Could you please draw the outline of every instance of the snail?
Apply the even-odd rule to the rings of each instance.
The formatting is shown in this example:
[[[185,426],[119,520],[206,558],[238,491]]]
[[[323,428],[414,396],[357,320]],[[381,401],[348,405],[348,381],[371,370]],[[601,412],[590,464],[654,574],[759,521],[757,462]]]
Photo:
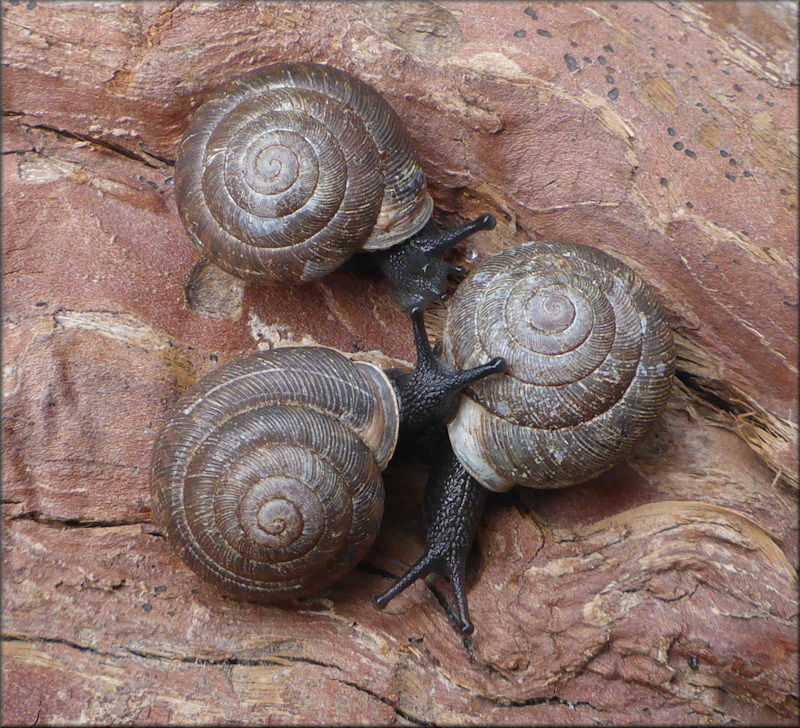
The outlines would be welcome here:
[[[473,629],[468,613],[464,579],[466,559],[489,491],[506,491],[516,484],[534,488],[556,488],[583,482],[611,468],[625,458],[666,407],[675,368],[673,336],[653,290],[626,264],[594,247],[558,242],[532,242],[494,254],[478,265],[456,291],[447,312],[443,338],[445,359],[459,369],[489,357],[501,357],[507,364],[504,374],[476,381],[463,391],[456,415],[447,426],[450,446],[426,485],[423,507],[429,543],[422,557],[375,602],[380,609],[417,579],[436,569],[449,577],[454,590],[460,628],[467,634]]]
[[[405,126],[388,103],[370,86],[338,68],[310,63],[279,63],[256,69],[226,84],[195,112],[180,143],[175,170],[175,193],[179,213],[192,242],[213,263],[239,278],[264,284],[292,284],[316,279],[340,267],[358,251],[372,252],[367,265],[377,266],[389,279],[398,302],[407,309],[444,297],[447,277],[464,271],[439,259],[444,252],[475,231],[494,227],[494,218],[487,214],[440,234],[432,217],[433,205],[424,173]]]
[[[154,515],[175,551],[195,571],[235,597],[264,602],[284,601],[318,591],[339,578],[357,564],[375,540],[383,509],[382,473],[400,437],[410,436],[453,414],[461,387],[504,368],[500,358],[464,371],[456,371],[430,349],[420,307],[411,311],[418,359],[413,372],[393,369],[384,372],[369,363],[354,362],[335,350],[322,347],[291,347],[250,354],[223,365],[198,381],[178,402],[156,440],[151,463],[151,493]]]

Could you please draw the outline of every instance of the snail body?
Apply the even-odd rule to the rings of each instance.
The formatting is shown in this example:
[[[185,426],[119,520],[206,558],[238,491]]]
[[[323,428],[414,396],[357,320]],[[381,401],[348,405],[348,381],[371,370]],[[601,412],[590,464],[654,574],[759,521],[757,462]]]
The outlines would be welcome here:
[[[458,289],[448,312],[443,340],[445,355],[454,366],[463,367],[476,357],[501,356],[508,362],[504,375],[475,383],[463,396],[456,416],[448,425],[453,450],[469,472],[489,490],[504,491],[516,484],[540,488],[562,487],[591,479],[624,459],[665,408],[676,367],[673,337],[653,290],[627,265],[595,247],[557,242],[534,242],[506,250],[485,260]]]
[[[448,309],[443,341],[446,359],[455,367],[466,367],[475,357],[500,356],[507,363],[503,373],[477,381],[463,390],[457,412],[448,425],[449,446],[425,486],[424,513],[429,545],[418,561],[374,602],[381,608],[419,578],[436,569],[448,576],[454,588],[459,627],[465,634],[473,631],[467,606],[465,578],[466,562],[488,491],[506,491],[515,484],[537,488],[561,487],[588,480],[622,461],[665,409],[675,369],[674,341],[659,303],[649,286],[623,262],[595,248],[571,243],[530,243],[503,251],[480,263],[457,290]]]
[[[433,207],[423,172],[408,133],[395,111],[372,87],[340,69],[311,63],[279,63],[255,70],[222,86],[193,116],[181,142],[176,163],[175,187],[178,210],[193,243],[215,264],[238,277],[259,283],[276,284],[309,281],[336,269],[357,250],[383,250],[418,233],[430,219]]]

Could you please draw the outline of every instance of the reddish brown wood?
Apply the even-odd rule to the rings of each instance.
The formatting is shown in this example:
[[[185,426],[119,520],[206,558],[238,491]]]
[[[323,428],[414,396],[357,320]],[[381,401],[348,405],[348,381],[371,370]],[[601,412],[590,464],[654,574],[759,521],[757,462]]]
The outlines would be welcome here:
[[[3,716],[4,723],[381,723],[397,721],[441,723],[787,723],[797,721],[797,7],[789,3],[335,3],[105,4],[3,1],[3,263],[4,365]],[[171,188],[172,159],[187,118],[217,84],[253,66],[279,60],[311,60],[339,65],[376,86],[406,121],[419,150],[444,225],[488,210],[500,219],[495,231],[478,234],[456,258],[467,265],[500,248],[532,238],[592,243],[624,259],[655,286],[677,334],[681,378],[662,423],[627,462],[594,482],[561,491],[513,493],[492,500],[480,530],[469,595],[477,634],[465,641],[453,631],[437,596],[452,597],[438,577],[416,585],[380,613],[369,602],[388,583],[378,570],[398,573],[423,550],[419,506],[423,469],[408,462],[388,473],[385,525],[363,568],[293,611],[226,600],[174,559],[151,521],[146,472],[154,435],[181,391],[217,364],[258,347],[317,342],[395,367],[413,358],[410,326],[382,280],[340,274],[291,290],[247,287],[200,264],[179,221]],[[441,311],[428,316],[433,333],[440,329]]]

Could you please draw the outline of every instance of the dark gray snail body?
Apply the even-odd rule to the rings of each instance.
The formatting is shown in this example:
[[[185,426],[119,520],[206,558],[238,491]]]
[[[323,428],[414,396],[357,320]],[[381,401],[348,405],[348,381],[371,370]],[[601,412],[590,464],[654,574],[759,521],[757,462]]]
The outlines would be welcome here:
[[[397,398],[398,378],[389,379],[376,368],[354,364],[333,351],[313,348],[280,350],[248,357],[223,368],[184,397],[160,436],[154,455],[151,484],[154,509],[172,544],[189,564],[227,590],[243,596],[269,601],[309,593],[331,582],[358,562],[374,539],[383,505],[379,474],[396,443],[398,423],[411,409]],[[658,301],[644,281],[620,261],[591,247],[558,243],[531,243],[505,251],[482,262],[459,289],[449,309],[444,338],[449,373],[461,369],[481,373],[461,380],[455,392],[468,385],[450,429],[451,444],[463,468],[487,488],[503,491],[515,483],[536,487],[556,487],[586,480],[621,461],[664,409],[675,366],[673,340]],[[260,435],[261,410],[290,410],[298,429],[289,436],[294,442],[304,426],[316,433],[322,429],[319,412],[331,413],[343,434],[341,445],[326,444],[327,456],[369,462],[369,476],[352,472],[357,481],[341,492],[370,493],[364,508],[343,504],[340,495],[330,513],[346,514],[333,539],[344,556],[337,561],[323,542],[321,526],[303,544],[320,543],[322,573],[300,579],[300,565],[263,547],[267,531],[300,535],[298,527],[287,525],[286,513],[303,513],[302,508],[281,504],[274,506],[245,495],[257,486],[260,493],[279,492],[257,484],[271,479],[269,457],[258,452],[260,445],[277,437],[274,427]],[[448,534],[445,520],[433,528],[450,545],[407,576],[378,600],[380,607],[418,577],[445,560],[458,595],[463,630],[471,629],[463,596],[463,566],[482,507],[482,494],[457,534]],[[414,320],[419,362],[428,367],[438,357],[429,349],[420,312]],[[438,400],[421,398],[434,421],[449,409]],[[223,568],[220,555],[231,542],[244,545]],[[201,504],[200,488],[217,493],[215,505]],[[266,385],[265,373],[243,375],[237,367],[265,371],[279,383]],[[235,487],[226,481],[241,472],[250,485]],[[373,414],[355,416],[338,411],[340,404]],[[436,496],[429,500],[451,509],[454,498]],[[340,536],[349,530],[357,546],[351,550]],[[362,511],[367,515],[358,527],[348,514]],[[367,446],[356,432],[366,432],[379,447]],[[507,373],[486,377],[505,359]],[[210,466],[193,457],[211,451]],[[300,423],[303,410],[311,410],[310,425]],[[425,388],[411,381],[405,389],[414,393]],[[247,532],[255,534],[256,546],[244,542]],[[247,455],[249,465],[239,465],[239,453]],[[300,478],[284,476],[280,487]],[[313,379],[299,360],[308,360]],[[216,447],[231,440],[232,450]],[[457,480],[450,465],[446,477]],[[325,394],[310,393],[319,386]],[[224,528],[211,522],[219,517]]]

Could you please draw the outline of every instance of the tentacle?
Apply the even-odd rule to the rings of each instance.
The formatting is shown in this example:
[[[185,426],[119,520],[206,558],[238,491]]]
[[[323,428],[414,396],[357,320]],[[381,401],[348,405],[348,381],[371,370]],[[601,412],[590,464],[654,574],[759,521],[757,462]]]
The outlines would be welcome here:
[[[422,557],[399,579],[387,590],[372,600],[378,609],[383,609],[390,601],[418,579],[422,578],[432,571],[436,566],[437,555],[430,550],[426,550]]]
[[[411,319],[415,345],[417,361],[416,368],[422,366],[426,368],[431,368],[435,367],[441,356],[441,347],[431,348],[424,321],[424,309],[418,306],[413,308],[408,312]]]
[[[474,220],[468,221],[454,228],[431,235],[425,229],[413,239],[414,246],[427,255],[439,257],[467,237],[481,230],[492,230],[496,224],[495,218],[490,214],[484,214]]]
[[[454,380],[454,385],[459,391],[470,384],[491,374],[504,372],[507,365],[505,360],[500,357],[495,357],[486,364],[475,367],[470,369],[458,371]]]

